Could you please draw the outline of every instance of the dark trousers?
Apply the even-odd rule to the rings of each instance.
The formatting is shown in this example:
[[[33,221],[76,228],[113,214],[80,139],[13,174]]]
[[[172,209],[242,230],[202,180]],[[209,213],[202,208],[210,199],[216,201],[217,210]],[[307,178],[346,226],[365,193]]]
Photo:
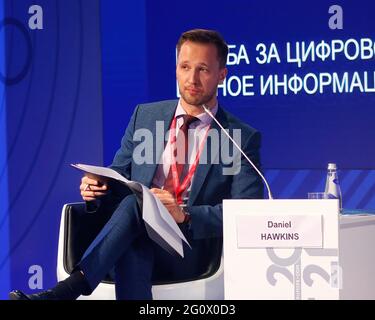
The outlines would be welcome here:
[[[146,231],[135,196],[132,194],[126,196],[119,204],[109,220],[91,244],[84,254],[78,266],[83,272],[92,290],[96,288],[100,282],[113,267],[115,268],[116,292],[116,299],[152,299],[152,294],[151,292],[152,284],[151,280],[154,260],[154,246]]]

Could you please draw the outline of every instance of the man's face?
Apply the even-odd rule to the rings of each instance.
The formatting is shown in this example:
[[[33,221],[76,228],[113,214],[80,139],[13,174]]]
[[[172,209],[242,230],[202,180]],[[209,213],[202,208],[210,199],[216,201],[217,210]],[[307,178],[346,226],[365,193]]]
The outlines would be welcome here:
[[[178,57],[176,71],[176,75],[183,106],[185,104],[200,107],[203,103],[211,107],[216,104],[216,93],[218,84],[222,83],[227,73],[227,68],[220,68],[217,52],[217,48],[212,44],[204,44],[187,41],[181,47]]]

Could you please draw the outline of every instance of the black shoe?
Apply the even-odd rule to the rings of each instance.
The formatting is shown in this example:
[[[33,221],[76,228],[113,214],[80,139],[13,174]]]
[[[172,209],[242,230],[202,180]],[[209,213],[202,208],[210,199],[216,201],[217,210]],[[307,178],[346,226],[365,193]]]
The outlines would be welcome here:
[[[9,293],[9,299],[12,300],[59,300],[58,298],[52,290],[48,290],[44,291],[34,294],[25,294],[21,291],[20,290],[16,290]]]

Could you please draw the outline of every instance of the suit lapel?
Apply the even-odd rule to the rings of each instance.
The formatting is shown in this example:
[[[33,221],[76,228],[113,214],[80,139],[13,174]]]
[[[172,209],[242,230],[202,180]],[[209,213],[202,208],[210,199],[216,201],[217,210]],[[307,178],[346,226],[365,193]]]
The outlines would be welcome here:
[[[219,151],[221,148],[221,146],[212,151],[208,147],[207,140],[205,143],[205,151],[207,156],[208,164],[201,164],[200,162],[194,175],[188,202],[188,205],[193,205],[200,191],[210,169],[214,160],[219,156]],[[216,118],[221,124],[224,128],[228,128],[228,123],[227,118],[222,108],[219,105],[218,111],[216,115]],[[213,119],[209,130],[217,130],[219,134],[218,133],[220,143],[221,139],[221,129]]]
[[[150,128],[152,131],[152,135],[154,138],[153,148],[154,160],[152,164],[144,165],[142,167],[142,177],[141,181],[144,185],[151,186],[160,158],[164,150],[165,144],[165,139],[164,141],[165,134],[169,129],[178,101],[171,101],[164,104],[160,106],[153,107],[147,114],[147,116],[144,122],[146,128]],[[164,123],[164,129],[161,133],[161,130],[157,131],[156,128],[156,121],[160,121]]]

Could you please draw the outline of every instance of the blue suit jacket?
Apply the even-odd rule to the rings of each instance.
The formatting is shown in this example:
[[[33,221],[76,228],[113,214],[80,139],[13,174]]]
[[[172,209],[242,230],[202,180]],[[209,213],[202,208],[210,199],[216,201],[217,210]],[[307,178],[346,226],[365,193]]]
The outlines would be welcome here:
[[[207,164],[199,164],[194,176],[187,206],[187,210],[191,216],[191,222],[190,229],[192,238],[197,240],[205,238],[222,237],[222,199],[240,199],[263,198],[263,183],[261,179],[248,162],[241,155],[241,166],[238,174],[232,175],[223,175],[223,169],[232,166],[221,159],[220,150],[211,152],[210,143],[206,142],[206,150],[208,157]],[[128,179],[139,182],[149,187],[151,186],[160,158],[164,149],[164,139],[154,139],[161,133],[156,131],[156,121],[163,121],[165,132],[169,129],[178,101],[173,99],[154,103],[138,105],[135,110],[128,125],[119,150],[118,150],[110,167],[117,171]],[[260,145],[260,133],[232,115],[219,106],[216,117],[223,127],[230,130],[241,129],[241,147],[250,159],[260,168],[259,151]],[[133,158],[133,152],[143,141],[134,141],[133,136],[138,129],[147,129],[151,131],[154,138],[153,149],[153,159],[149,163],[137,164]],[[216,123],[212,122],[211,129],[221,130]]]

